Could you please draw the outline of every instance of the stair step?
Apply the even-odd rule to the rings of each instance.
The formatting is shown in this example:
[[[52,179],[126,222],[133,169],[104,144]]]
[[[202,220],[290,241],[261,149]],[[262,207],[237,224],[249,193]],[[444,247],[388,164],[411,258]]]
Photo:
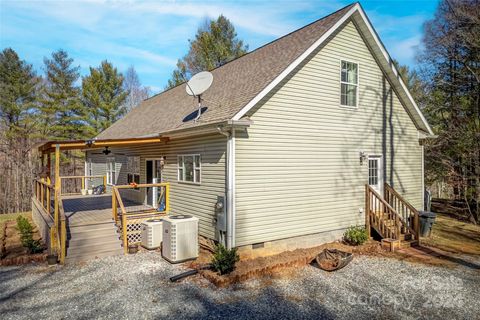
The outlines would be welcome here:
[[[113,229],[115,228],[115,225],[112,220],[112,222],[96,224],[88,225],[69,225],[68,228],[71,234],[72,233],[90,231],[97,231]]]
[[[72,237],[70,238],[79,237],[94,237],[98,235],[111,235],[118,234],[117,230],[113,227],[110,227],[105,229],[89,230],[78,231],[74,230],[73,232],[67,230],[67,236]]]
[[[124,252],[122,248],[121,248],[117,250],[112,250],[98,251],[94,253],[78,254],[66,256],[66,262],[69,263],[80,262],[85,261],[92,260],[96,258],[108,257],[109,256],[122,255]]]
[[[71,238],[68,242],[68,247],[90,246],[95,245],[102,246],[106,243],[109,243],[114,241],[119,243],[120,239],[119,235],[115,234],[111,233],[113,234],[102,235],[104,234],[87,237],[89,236],[75,237]]]
[[[100,252],[109,251],[113,251],[122,249],[121,243],[118,240],[117,242],[113,242],[107,243],[101,246],[95,246],[87,245],[83,246],[71,247],[67,248],[67,257],[69,256],[86,255],[91,255]]]
[[[418,241],[414,240],[408,240],[406,241],[401,241],[400,244],[400,248],[406,248],[411,247],[418,246]]]

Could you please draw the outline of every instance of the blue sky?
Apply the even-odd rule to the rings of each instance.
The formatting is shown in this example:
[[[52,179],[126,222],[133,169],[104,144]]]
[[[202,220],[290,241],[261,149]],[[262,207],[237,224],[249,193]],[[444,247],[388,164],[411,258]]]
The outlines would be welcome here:
[[[88,74],[88,66],[98,66],[102,60],[107,59],[123,72],[131,65],[135,67],[143,84],[151,87],[154,93],[162,90],[175,66],[176,60],[188,51],[188,39],[193,38],[198,27],[208,18],[214,18],[222,13],[233,22],[240,38],[246,42],[251,50],[351,3],[351,1],[230,1],[223,2],[215,1],[188,2],[176,1],[108,1],[104,0],[76,1],[44,1],[0,0],[0,48],[12,47],[22,58],[33,64],[38,73],[42,73],[43,57],[60,48],[65,49],[80,67],[82,75]],[[402,63],[415,68],[415,47],[421,43],[422,26],[425,21],[432,18],[438,2],[434,0],[412,1],[383,1],[361,1],[362,5],[391,55]]]

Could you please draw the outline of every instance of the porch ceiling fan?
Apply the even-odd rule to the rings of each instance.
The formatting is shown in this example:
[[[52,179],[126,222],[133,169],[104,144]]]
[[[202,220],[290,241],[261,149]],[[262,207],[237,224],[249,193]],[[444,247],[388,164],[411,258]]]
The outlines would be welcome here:
[[[111,151],[110,151],[108,146],[106,146],[104,150],[101,152],[106,155],[107,155],[111,153]]]

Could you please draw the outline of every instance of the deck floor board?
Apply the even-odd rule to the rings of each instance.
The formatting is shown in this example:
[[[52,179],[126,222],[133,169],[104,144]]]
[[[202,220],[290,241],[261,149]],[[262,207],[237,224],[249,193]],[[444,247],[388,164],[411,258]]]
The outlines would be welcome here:
[[[90,224],[113,223],[112,214],[112,197],[109,193],[103,195],[90,195],[84,196],[80,195],[70,196],[62,196],[64,211],[70,226],[86,225]],[[124,199],[122,199],[127,212],[134,212],[138,211],[151,210],[152,207]]]

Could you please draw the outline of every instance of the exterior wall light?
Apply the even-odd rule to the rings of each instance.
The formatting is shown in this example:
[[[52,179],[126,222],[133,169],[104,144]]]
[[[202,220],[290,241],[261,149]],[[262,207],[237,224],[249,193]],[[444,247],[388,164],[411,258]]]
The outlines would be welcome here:
[[[359,154],[360,161],[360,165],[364,165],[363,164],[367,159],[367,155],[364,151],[360,151]]]

